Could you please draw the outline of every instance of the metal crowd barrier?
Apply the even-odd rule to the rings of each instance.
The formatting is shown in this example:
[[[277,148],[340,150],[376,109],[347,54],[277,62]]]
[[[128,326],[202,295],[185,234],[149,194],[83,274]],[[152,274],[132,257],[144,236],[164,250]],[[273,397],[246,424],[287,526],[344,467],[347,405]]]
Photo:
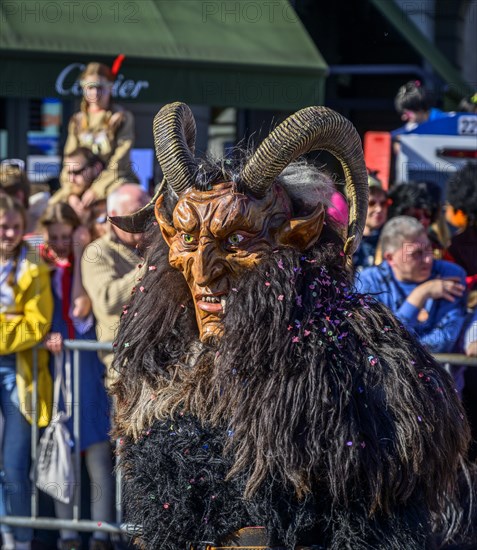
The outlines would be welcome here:
[[[27,527],[35,529],[56,530],[62,529],[91,532],[100,530],[112,534],[126,534],[131,535],[138,532],[138,527],[122,523],[121,476],[119,470],[116,475],[116,497],[115,502],[116,522],[112,523],[81,519],[81,456],[80,425],[80,372],[79,351],[112,351],[112,343],[101,343],[94,340],[63,340],[65,353],[73,353],[73,405],[74,409],[73,422],[73,432],[75,443],[74,461],[75,481],[75,488],[73,506],[73,518],[69,520],[38,516],[39,510],[39,490],[36,485],[36,469],[32,468],[31,516],[0,516],[0,524],[5,524],[15,527]],[[31,462],[36,465],[39,430],[37,423],[37,399],[38,361],[37,349],[33,352],[32,425]]]
[[[477,367],[477,357],[472,357],[462,354],[434,354],[434,357],[439,363],[447,365],[459,365],[473,367]]]
[[[74,452],[74,461],[76,488],[74,496],[73,518],[69,520],[38,516],[38,498],[39,490],[36,486],[36,480],[32,479],[31,512],[31,517],[9,516],[0,516],[0,524],[6,524],[17,527],[26,527],[49,530],[66,529],[90,532],[99,530],[112,534],[125,534],[129,535],[140,534],[141,526],[122,523],[121,475],[118,469],[116,476],[116,523],[101,522],[100,528],[97,521],[81,519],[81,473],[81,452]],[[76,449],[80,449],[80,374],[79,351],[112,351],[112,343],[102,343],[92,340],[64,340],[64,349],[73,354],[73,401],[75,409],[73,428]],[[36,464],[38,438],[37,413],[37,396],[38,362],[37,352],[33,352],[33,393],[32,406],[33,412],[31,458],[32,464]],[[459,354],[434,354],[435,360],[444,365],[464,365],[477,368],[477,358]]]

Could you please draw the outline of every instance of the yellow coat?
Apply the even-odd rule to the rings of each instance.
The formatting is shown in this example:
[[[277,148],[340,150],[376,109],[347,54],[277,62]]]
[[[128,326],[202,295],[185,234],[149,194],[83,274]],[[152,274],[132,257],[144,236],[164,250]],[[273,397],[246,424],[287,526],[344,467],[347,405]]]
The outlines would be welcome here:
[[[20,264],[19,275],[14,288],[15,299],[14,310],[0,313],[0,355],[16,353],[16,381],[19,401],[22,414],[32,423],[33,362],[33,353],[32,348],[41,342],[50,330],[53,308],[49,268],[38,258],[38,252],[29,248],[26,257]],[[47,426],[51,418],[52,396],[52,382],[48,366],[48,352],[42,349],[37,351],[38,355],[38,425],[42,427]]]

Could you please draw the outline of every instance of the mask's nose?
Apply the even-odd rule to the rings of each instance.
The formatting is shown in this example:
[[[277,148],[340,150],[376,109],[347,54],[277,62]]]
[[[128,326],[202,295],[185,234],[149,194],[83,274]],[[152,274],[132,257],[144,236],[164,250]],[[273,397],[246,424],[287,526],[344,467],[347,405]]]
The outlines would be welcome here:
[[[219,256],[215,242],[211,240],[208,240],[200,243],[194,256],[194,261],[192,269],[192,273],[195,283],[199,286],[204,287],[209,285],[223,275],[225,271],[225,267]]]

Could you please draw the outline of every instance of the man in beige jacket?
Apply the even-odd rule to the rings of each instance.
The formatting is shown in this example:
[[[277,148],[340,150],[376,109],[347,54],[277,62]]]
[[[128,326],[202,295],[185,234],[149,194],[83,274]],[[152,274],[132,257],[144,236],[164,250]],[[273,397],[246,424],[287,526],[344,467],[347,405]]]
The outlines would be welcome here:
[[[124,307],[128,304],[132,290],[140,278],[142,273],[138,267],[141,262],[137,247],[142,235],[128,233],[110,224],[107,233],[87,246],[83,254],[81,268],[82,272],[83,284],[92,302],[93,313],[96,319],[96,330],[98,342],[111,342],[115,339],[120,317]],[[136,211],[144,206],[149,202],[150,198],[137,184],[124,184],[108,196],[107,203],[107,212],[109,216],[123,216]],[[100,352],[100,356],[106,367],[107,386],[113,380],[114,374],[111,369],[113,357],[113,352]]]

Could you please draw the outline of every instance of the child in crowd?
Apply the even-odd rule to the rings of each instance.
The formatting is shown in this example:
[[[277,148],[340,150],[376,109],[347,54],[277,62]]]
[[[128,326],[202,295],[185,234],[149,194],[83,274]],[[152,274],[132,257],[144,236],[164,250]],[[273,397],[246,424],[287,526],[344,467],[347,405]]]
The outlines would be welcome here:
[[[0,405],[4,423],[2,446],[2,460],[3,466],[0,479],[0,515],[31,516],[31,487],[29,475],[30,466],[32,409],[33,354],[32,349],[43,340],[49,329],[52,316],[53,302],[50,288],[49,269],[39,259],[36,251],[28,247],[23,238],[27,223],[26,211],[23,205],[11,196],[0,194]],[[48,365],[48,353],[38,349],[38,426],[45,426],[49,423],[51,411],[52,388]],[[34,530],[22,527],[12,528],[2,523],[3,550],[30,550]]]
[[[74,210],[66,203],[61,202],[49,206],[40,221],[44,236],[43,255],[52,267],[51,282],[54,300],[54,311],[51,331],[44,343],[53,355],[63,353],[63,339],[96,339],[94,321],[91,311],[91,303],[83,287],[81,280],[80,261],[84,248],[90,241],[90,236],[86,228],[82,227]],[[108,433],[110,429],[109,403],[104,384],[104,366],[100,361],[96,351],[81,351],[79,355],[80,359],[80,409],[81,413],[80,428],[81,445],[79,450],[75,444],[75,452],[81,451],[85,453],[86,464],[91,481],[92,507],[91,513],[93,521],[113,522],[114,487],[112,474],[113,466]],[[58,547],[62,550],[78,550],[81,545],[77,531],[61,530],[61,540]],[[90,550],[108,550],[112,547],[107,534],[97,530],[90,542]],[[62,519],[71,519],[73,515],[73,503],[68,504],[55,500],[56,516]],[[72,436],[74,411],[67,425]]]
[[[86,147],[99,157],[104,167],[82,197],[82,204],[87,207],[96,200],[105,198],[116,183],[137,182],[137,178],[131,168],[130,152],[134,142],[134,119],[132,114],[118,105],[113,104],[111,96],[113,84],[117,73],[104,64],[94,62],[87,65],[80,78],[80,83],[83,90],[83,97],[80,111],[74,114],[69,122],[67,139],[64,149],[64,155],[65,159],[80,147]],[[65,164],[61,177],[61,183],[66,186],[70,183]]]

